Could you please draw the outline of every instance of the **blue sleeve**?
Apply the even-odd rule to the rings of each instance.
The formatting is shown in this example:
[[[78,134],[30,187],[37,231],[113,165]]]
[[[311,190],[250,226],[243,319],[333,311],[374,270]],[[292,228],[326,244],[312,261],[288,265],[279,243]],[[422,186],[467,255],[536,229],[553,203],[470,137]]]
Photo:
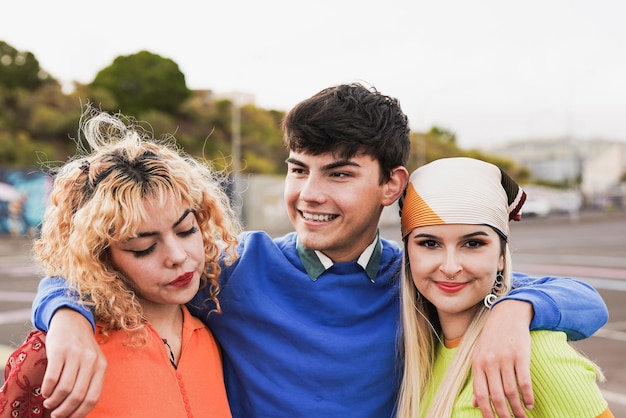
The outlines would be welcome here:
[[[201,320],[206,326],[210,328],[209,319],[209,314],[218,314],[214,312],[217,308],[216,304],[211,300],[210,289],[208,285],[199,290],[191,301],[187,302],[186,306],[191,314]],[[236,259],[232,264],[226,260],[227,254],[222,252],[219,257],[220,269],[219,283],[222,290],[227,286],[229,279],[235,268],[240,263],[241,258]],[[239,243],[237,247],[237,254],[241,257],[244,251],[244,246],[250,236],[255,234],[249,231],[244,231],[238,237]],[[223,297],[225,295],[223,292],[218,295],[218,299],[222,308],[224,303]]]
[[[521,273],[513,273],[512,281],[513,289],[507,297],[501,299],[497,303],[507,299],[524,301],[532,304],[534,311],[534,316],[530,326],[530,330],[545,330],[562,331],[566,333],[569,340],[574,341],[590,337],[608,321],[608,309],[598,292],[591,286],[581,281],[568,278],[553,277],[533,278]]]
[[[191,314],[201,320],[206,326],[210,328],[209,321],[209,315],[218,313],[213,312],[217,309],[217,305],[211,300],[210,292],[210,288],[208,285],[199,290],[191,301],[185,304]],[[235,265],[225,266],[223,260],[220,260],[221,264],[220,280],[220,286],[222,290],[227,283],[234,266]],[[223,293],[219,293],[218,298],[221,305],[223,301]]]
[[[210,314],[218,314],[213,312],[217,307],[214,302],[210,299],[210,295],[208,289],[204,289],[199,291],[190,302],[187,303],[186,306],[191,314],[199,319],[208,327],[208,319]]]
[[[63,277],[55,276],[43,278],[39,285],[37,293],[32,306],[32,322],[35,327],[42,331],[47,332],[49,327],[50,322],[54,314],[58,309],[65,308],[70,308],[82,314],[91,324],[95,332],[95,326],[94,317],[91,311],[80,303],[76,294],[69,291],[68,285]]]

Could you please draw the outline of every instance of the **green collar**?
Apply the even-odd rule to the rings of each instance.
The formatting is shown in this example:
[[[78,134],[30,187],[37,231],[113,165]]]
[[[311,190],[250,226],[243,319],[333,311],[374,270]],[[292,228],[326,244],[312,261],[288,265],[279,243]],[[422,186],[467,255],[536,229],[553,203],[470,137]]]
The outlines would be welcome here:
[[[297,252],[299,257],[303,264],[308,275],[312,281],[316,281],[322,274],[334,264],[332,260],[320,251],[308,249],[302,245],[298,238],[297,245]],[[382,245],[378,232],[374,240],[363,252],[356,261],[365,271],[371,282],[375,284],[382,254]]]

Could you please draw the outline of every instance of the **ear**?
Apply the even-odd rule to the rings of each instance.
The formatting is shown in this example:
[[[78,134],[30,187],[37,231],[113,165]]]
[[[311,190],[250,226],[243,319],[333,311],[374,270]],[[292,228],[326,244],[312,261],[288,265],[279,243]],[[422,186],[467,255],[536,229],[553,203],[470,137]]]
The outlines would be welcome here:
[[[500,255],[499,257],[497,269],[500,272],[504,270],[505,260],[505,259],[504,255]]]
[[[398,166],[393,169],[392,170],[390,179],[383,185],[383,198],[382,203],[384,206],[388,206],[392,204],[397,200],[398,200],[404,191],[408,182],[409,174],[406,168],[402,166]]]

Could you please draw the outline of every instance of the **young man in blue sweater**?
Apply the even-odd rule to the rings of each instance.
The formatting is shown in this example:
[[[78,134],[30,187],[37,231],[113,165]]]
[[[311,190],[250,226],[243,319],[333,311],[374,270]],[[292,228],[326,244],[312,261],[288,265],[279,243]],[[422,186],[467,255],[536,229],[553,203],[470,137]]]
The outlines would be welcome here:
[[[286,116],[283,125],[285,143],[289,151],[284,201],[295,232],[273,239],[263,232],[246,232],[240,238],[238,261],[222,270],[220,299],[223,315],[209,315],[210,307],[199,308],[207,298],[202,290],[189,305],[190,310],[207,323],[222,346],[226,385],[234,418],[269,417],[392,417],[402,370],[395,354],[399,323],[399,273],[403,257],[399,245],[378,236],[378,224],[383,207],[393,204],[402,194],[408,179],[406,164],[410,147],[408,122],[397,101],[356,83],[328,88],[295,106]],[[515,278],[516,290],[494,307],[476,350],[474,365],[476,403],[485,416],[493,416],[491,401],[500,417],[509,416],[509,402],[516,416],[524,416],[521,404],[532,405],[529,365],[530,357],[529,327],[564,330],[572,340],[589,336],[607,321],[608,315],[604,302],[590,286],[570,279],[546,278],[535,280],[518,273]],[[42,391],[61,416],[84,416],[98,399],[105,366],[86,317],[92,321],[89,311],[67,296],[63,278],[45,278],[34,305],[33,321],[38,328],[50,331],[47,338],[49,365]]]

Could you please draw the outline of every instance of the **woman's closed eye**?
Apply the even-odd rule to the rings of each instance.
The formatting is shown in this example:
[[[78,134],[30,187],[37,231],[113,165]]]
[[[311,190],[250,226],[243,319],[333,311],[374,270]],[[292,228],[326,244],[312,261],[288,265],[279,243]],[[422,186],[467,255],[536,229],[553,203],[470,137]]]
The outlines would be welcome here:
[[[141,258],[146,256],[152,253],[155,249],[157,245],[158,244],[154,243],[151,246],[143,250],[128,250],[133,254],[135,258]]]
[[[188,237],[198,232],[199,230],[199,228],[195,225],[190,228],[190,229],[180,232],[177,233],[178,236],[183,237],[183,238]]]

